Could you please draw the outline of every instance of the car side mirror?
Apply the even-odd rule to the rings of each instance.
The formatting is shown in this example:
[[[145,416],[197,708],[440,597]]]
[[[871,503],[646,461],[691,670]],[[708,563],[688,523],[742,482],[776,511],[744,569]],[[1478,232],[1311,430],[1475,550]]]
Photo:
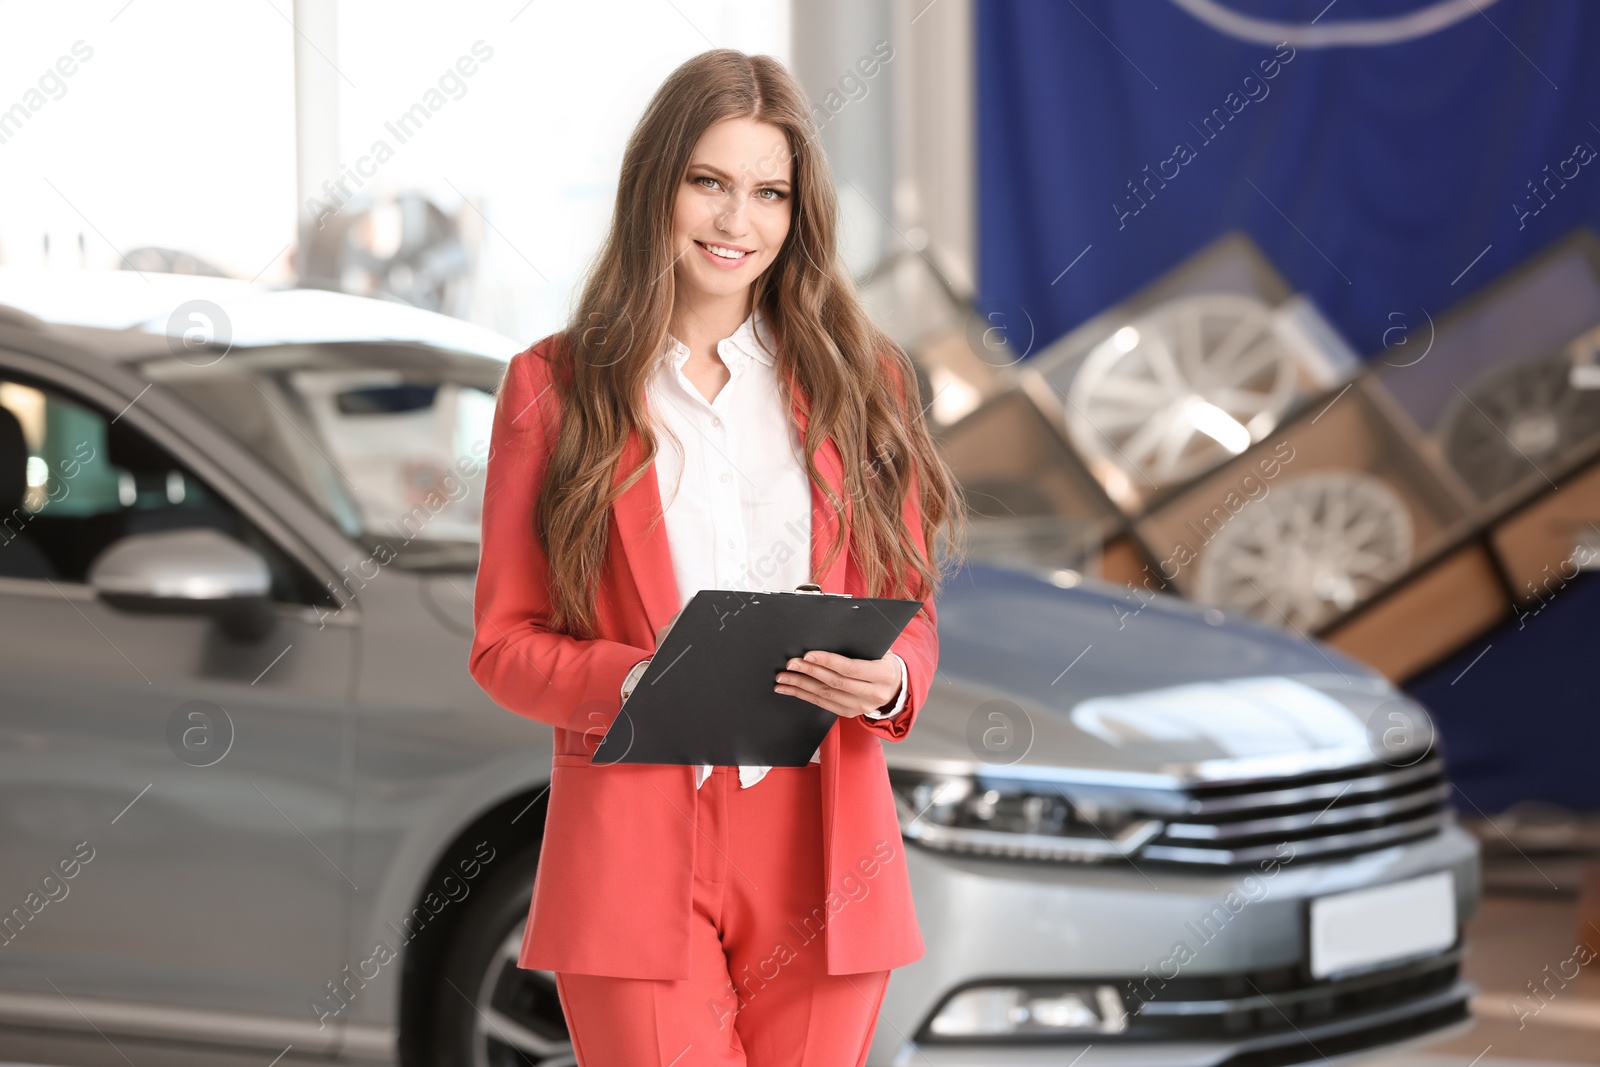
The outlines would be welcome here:
[[[271,631],[275,616],[270,598],[271,576],[265,560],[249,547],[217,531],[205,527],[130,535],[113,543],[96,558],[88,573],[88,582],[104,602],[117,609],[136,613],[193,614],[213,616],[228,636],[241,641],[257,641]]]

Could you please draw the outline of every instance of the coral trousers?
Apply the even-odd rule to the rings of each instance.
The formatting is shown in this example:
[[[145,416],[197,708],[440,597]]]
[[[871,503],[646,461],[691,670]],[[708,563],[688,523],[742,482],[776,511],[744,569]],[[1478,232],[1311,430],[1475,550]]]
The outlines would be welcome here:
[[[736,767],[716,767],[697,793],[690,974],[682,980],[633,979],[560,972],[555,978],[580,1067],[861,1067],[865,1060],[890,972],[826,974],[824,882],[819,763],[800,768],[775,767],[749,789],[741,788]]]

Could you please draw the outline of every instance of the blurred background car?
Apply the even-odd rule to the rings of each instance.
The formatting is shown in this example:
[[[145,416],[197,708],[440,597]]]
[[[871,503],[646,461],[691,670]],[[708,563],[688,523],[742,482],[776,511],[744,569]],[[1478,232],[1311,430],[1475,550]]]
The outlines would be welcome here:
[[[494,707],[466,675],[484,459],[507,339],[426,311],[325,291],[268,291],[244,282],[102,271],[55,279],[82,289],[68,294],[0,269],[0,466],[9,518],[0,556],[6,744],[0,764],[6,892],[19,899],[42,877],[69,888],[39,912],[6,918],[0,1010],[9,1025],[280,1052],[285,1045],[350,1062],[571,1064],[552,975],[516,968],[538,852],[551,752],[547,731]],[[977,564],[958,573],[941,599],[941,678],[911,737],[887,748],[928,955],[893,976],[871,1062],[1052,1062],[1096,1044],[1120,1062],[1145,1062],[1153,1042],[1167,1063],[1307,1062],[1321,1047],[1371,1050],[1457,1026],[1468,1017],[1460,932],[1479,897],[1477,844],[1455,824],[1428,715],[1373,671],[1336,652],[1157,593],[1129,605],[1116,587],[1066,570],[1043,574]],[[121,322],[48,322],[32,313],[79,306],[120,309]],[[69,881],[54,873],[63,833],[88,847]],[[1060,648],[1082,640],[1083,652],[1061,669]]]

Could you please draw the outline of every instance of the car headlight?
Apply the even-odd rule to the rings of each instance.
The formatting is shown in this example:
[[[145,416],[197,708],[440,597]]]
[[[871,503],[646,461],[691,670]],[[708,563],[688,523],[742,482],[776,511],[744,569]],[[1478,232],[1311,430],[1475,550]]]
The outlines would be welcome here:
[[[1066,1036],[1072,1034],[1119,1033],[1127,1028],[1128,1018],[1122,997],[1113,985],[1031,985],[982,986],[965,989],[950,996],[927,1024],[925,1040],[1015,1036],[1020,1037]]]
[[[893,770],[890,775],[903,836],[930,848],[1012,857],[1088,861],[1113,860],[1129,856],[1162,831],[1162,822],[1111,796],[1070,795],[1049,783],[987,779],[977,776]]]

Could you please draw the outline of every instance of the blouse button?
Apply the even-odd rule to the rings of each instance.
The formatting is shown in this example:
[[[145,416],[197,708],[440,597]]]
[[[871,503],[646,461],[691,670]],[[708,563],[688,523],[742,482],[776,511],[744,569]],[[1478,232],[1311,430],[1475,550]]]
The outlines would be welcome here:
[[[731,481],[731,474],[725,471],[720,475],[719,480],[724,483]]]

